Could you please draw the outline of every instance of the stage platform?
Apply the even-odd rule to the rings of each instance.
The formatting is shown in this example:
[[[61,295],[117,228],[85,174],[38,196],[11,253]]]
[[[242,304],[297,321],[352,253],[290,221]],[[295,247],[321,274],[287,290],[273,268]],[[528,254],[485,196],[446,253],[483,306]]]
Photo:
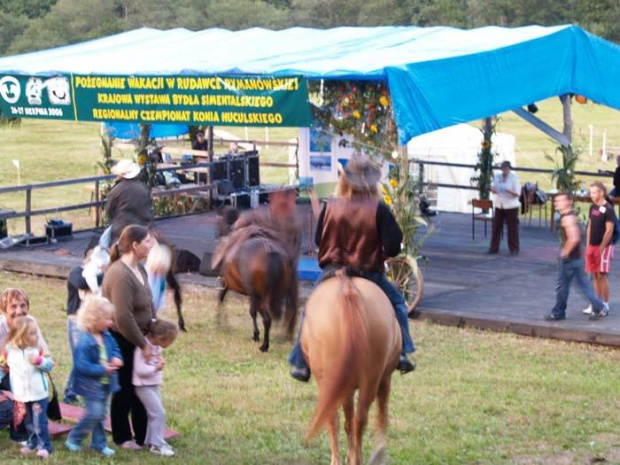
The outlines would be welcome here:
[[[476,241],[471,240],[471,215],[442,213],[433,219],[435,230],[426,242],[422,251],[427,259],[420,261],[425,280],[424,296],[420,308],[420,318],[456,326],[471,326],[528,335],[608,345],[620,347],[620,263],[615,263],[609,276],[611,293],[611,315],[598,321],[590,321],[580,311],[587,305],[574,287],[571,291],[566,321],[546,322],[542,318],[553,306],[555,298],[555,279],[558,249],[558,236],[547,228],[521,224],[521,254],[510,257],[504,243],[498,255],[486,255],[489,239],[484,239],[482,224],[477,224]],[[71,241],[27,248],[19,246],[0,251],[0,269],[66,278],[70,268],[81,262],[84,249],[92,233],[76,233]],[[178,247],[189,250],[201,258],[214,250],[216,244],[215,231],[216,216],[213,212],[179,218],[158,220],[156,225],[166,233]],[[301,279],[301,295],[307,297],[319,270],[313,256],[315,248],[310,239],[315,223],[310,212],[310,205],[299,205],[299,217],[304,227],[299,274]],[[180,282],[215,287],[215,279],[197,274],[182,274]]]

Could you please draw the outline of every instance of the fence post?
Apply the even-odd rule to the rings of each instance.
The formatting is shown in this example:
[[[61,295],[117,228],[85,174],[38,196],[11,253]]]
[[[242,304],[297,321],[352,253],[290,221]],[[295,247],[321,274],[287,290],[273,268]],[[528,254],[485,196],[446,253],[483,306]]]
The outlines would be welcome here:
[[[95,214],[96,220],[96,227],[99,228],[100,224],[100,207],[99,203],[100,199],[100,183],[98,178],[96,181],[95,179],[95,190],[94,195],[96,206],[95,205],[96,216]]]
[[[29,184],[26,191],[26,197],[25,214],[26,212],[25,220],[25,224],[27,237],[29,237],[31,233],[31,215],[30,217],[32,202],[32,188]]]

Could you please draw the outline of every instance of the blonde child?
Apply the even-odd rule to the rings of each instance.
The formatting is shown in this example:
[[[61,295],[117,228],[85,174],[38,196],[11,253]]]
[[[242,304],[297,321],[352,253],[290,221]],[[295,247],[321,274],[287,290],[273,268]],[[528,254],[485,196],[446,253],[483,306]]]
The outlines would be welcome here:
[[[165,441],[163,436],[165,428],[165,411],[161,400],[160,386],[163,381],[162,370],[165,364],[161,353],[163,348],[169,347],[174,341],[178,333],[178,329],[173,323],[163,320],[157,320],[152,323],[146,336],[147,344],[152,350],[150,357],[145,357],[143,349],[137,348],[134,353],[134,368],[132,378],[136,394],[146,409],[148,417],[147,431],[144,443],[149,446],[149,450],[155,454],[165,456],[173,456],[174,452],[171,446]]]
[[[78,312],[78,324],[83,330],[77,343],[74,360],[75,380],[74,388],[75,393],[84,397],[86,404],[86,412],[70,433],[65,444],[70,451],[79,451],[83,440],[92,430],[91,448],[105,456],[111,456],[116,452],[107,446],[104,428],[104,423],[108,409],[108,401],[112,393],[116,392],[120,389],[118,381],[117,371],[123,364],[122,356],[117,343],[108,330],[112,323],[112,318],[114,307],[108,299],[94,295],[89,295]]]
[[[172,262],[172,250],[166,245],[157,242],[150,250],[146,261],[145,266],[148,276],[149,285],[151,289],[153,303],[155,312],[158,312],[165,307],[165,300],[167,288],[167,282],[166,278],[170,270]]]
[[[28,432],[28,438],[26,444],[21,450],[22,454],[28,454],[35,451],[37,456],[46,459],[53,450],[48,429],[47,413],[48,399],[48,384],[44,372],[50,372],[53,367],[53,363],[48,353],[40,348],[38,324],[34,318],[26,315],[17,317],[12,321],[3,353],[4,359],[8,367],[12,394],[16,403],[14,418],[16,424],[21,423],[22,419]]]

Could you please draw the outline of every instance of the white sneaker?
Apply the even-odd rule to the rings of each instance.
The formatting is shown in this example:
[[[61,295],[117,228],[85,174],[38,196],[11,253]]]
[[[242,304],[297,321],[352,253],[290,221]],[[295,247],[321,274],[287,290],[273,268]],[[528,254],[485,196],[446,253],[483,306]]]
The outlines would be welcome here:
[[[149,449],[151,453],[158,455],[169,457],[174,456],[174,452],[170,446],[166,444],[159,446],[151,445]]]
[[[592,305],[589,305],[588,307],[582,310],[582,313],[588,315],[589,315],[593,313],[593,310]]]

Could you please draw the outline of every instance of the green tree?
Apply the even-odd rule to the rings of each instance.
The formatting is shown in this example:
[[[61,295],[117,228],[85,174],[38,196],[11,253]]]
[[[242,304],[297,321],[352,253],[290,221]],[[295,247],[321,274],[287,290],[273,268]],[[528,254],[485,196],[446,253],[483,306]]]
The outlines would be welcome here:
[[[33,19],[41,17],[48,13],[55,4],[56,4],[57,0],[0,0],[0,12],[8,13],[8,14],[16,16],[24,16],[30,19]]]
[[[59,0],[52,8],[48,14],[40,18],[31,21],[27,29],[12,44],[8,50],[12,53],[18,53],[54,47],[110,35],[122,31],[112,2],[104,2],[97,0]]]

